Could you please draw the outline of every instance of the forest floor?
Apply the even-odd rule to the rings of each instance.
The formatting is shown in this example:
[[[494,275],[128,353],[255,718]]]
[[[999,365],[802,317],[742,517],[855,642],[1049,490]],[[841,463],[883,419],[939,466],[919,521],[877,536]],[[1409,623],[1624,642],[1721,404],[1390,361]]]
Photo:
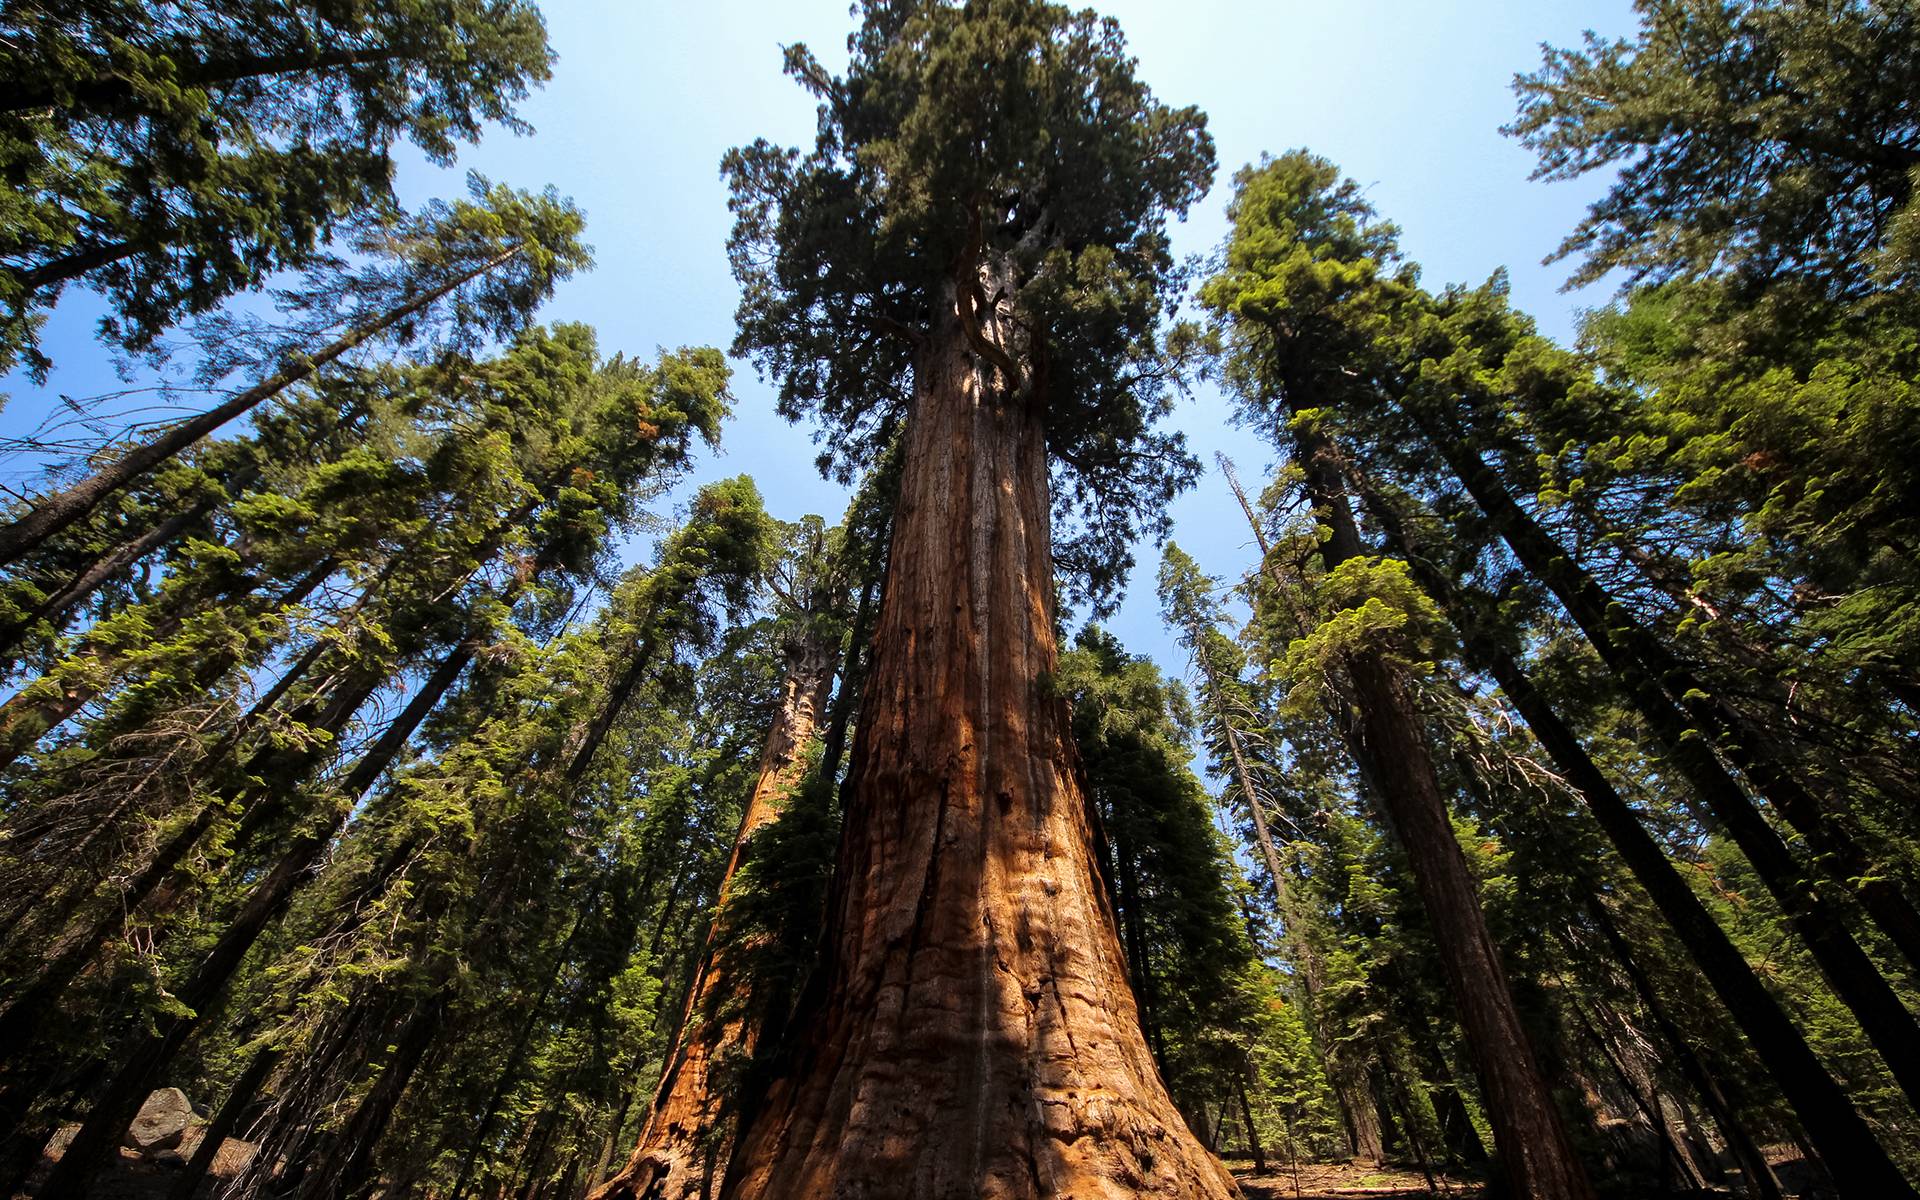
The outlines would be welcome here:
[[[204,1126],[196,1124],[189,1127],[174,1154],[162,1160],[149,1159],[133,1149],[120,1148],[118,1162],[95,1181],[89,1191],[89,1200],[165,1200],[199,1143]],[[251,1143],[229,1138],[215,1157],[210,1169],[211,1176],[224,1181],[238,1174],[252,1156],[255,1147]],[[66,1126],[57,1136],[28,1182],[28,1192],[33,1191],[60,1157],[66,1143],[79,1126]],[[17,1193],[17,1200],[25,1200],[27,1193]]]
[[[1249,1200],[1346,1200],[1353,1197],[1386,1200],[1438,1197],[1478,1200],[1485,1192],[1480,1181],[1436,1172],[1433,1189],[1419,1170],[1392,1166],[1373,1167],[1349,1163],[1299,1163],[1297,1167],[1270,1162],[1268,1171],[1256,1174],[1249,1160],[1228,1158],[1227,1163]],[[194,1154],[203,1126],[190,1127],[171,1161],[155,1161],[123,1148],[115,1168],[96,1181],[89,1200],[167,1200],[186,1158]],[[237,1175],[254,1153],[254,1144],[229,1138],[215,1158],[210,1174],[223,1182]],[[30,1180],[28,1193],[20,1193],[16,1200],[29,1200],[29,1193],[51,1167],[77,1126],[64,1129]],[[1795,1169],[1801,1165],[1784,1152],[1771,1155],[1790,1196],[1801,1194]]]
[[[1296,1172],[1290,1164],[1276,1164],[1270,1160],[1268,1172],[1256,1174],[1247,1160],[1228,1161],[1249,1200],[1331,1200],[1349,1197],[1381,1198],[1443,1196],[1474,1198],[1484,1194],[1480,1182],[1435,1173],[1436,1190],[1429,1188],[1426,1177],[1418,1170],[1388,1166],[1376,1167],[1345,1163],[1300,1163]]]
[[[1373,1167],[1349,1163],[1299,1163],[1297,1182],[1292,1166],[1269,1159],[1269,1171],[1255,1174],[1249,1159],[1225,1159],[1249,1200],[1341,1200],[1345,1198],[1398,1198],[1433,1197],[1480,1198],[1486,1193],[1483,1184],[1478,1180],[1436,1172],[1433,1189],[1419,1170],[1393,1166]],[[1793,1197],[1828,1195],[1793,1147],[1776,1145],[1765,1150],[1786,1196]],[[1734,1198],[1735,1192],[1717,1188],[1685,1194],[1700,1198]]]

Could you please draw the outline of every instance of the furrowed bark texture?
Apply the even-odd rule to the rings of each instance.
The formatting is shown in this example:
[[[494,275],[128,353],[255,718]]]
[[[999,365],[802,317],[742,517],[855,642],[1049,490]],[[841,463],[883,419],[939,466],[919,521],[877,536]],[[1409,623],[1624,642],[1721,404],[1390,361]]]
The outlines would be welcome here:
[[[676,1053],[659,1085],[651,1113],[626,1168],[593,1193],[592,1200],[673,1200],[710,1195],[730,1156],[732,1107],[725,1082],[714,1072],[755,1053],[761,1031],[752,1002],[742,1010],[721,1011],[727,995],[736,988],[725,952],[712,932],[683,1017]],[[806,770],[805,750],[824,716],[836,666],[835,648],[819,639],[801,637],[789,649],[781,700],[768,734],[757,776],[723,878],[718,901],[722,909],[751,837],[777,818]]]
[[[1003,396],[992,371],[972,353],[951,291],[919,354],[892,558],[864,689],[818,1005],[797,1018],[793,1063],[744,1128],[725,1195],[740,1200],[809,1200],[828,1197],[1037,1198],[1235,1196],[1233,1181],[1192,1136],[1164,1089],[1146,1045],[1093,850],[1094,831],[1064,706],[1047,685],[1055,666],[1046,447],[1039,410]],[[989,310],[982,323],[1002,347],[1009,344],[1004,316]]]

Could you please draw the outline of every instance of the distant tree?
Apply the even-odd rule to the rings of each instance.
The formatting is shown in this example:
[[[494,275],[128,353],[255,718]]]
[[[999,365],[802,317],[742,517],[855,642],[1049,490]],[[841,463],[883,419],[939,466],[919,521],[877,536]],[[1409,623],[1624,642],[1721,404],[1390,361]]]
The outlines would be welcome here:
[[[1392,231],[1356,219],[1364,209],[1352,184],[1335,187],[1329,165],[1296,153],[1243,171],[1237,176],[1231,233],[1221,269],[1201,290],[1229,348],[1228,372],[1245,412],[1288,450],[1301,490],[1326,532],[1319,548],[1318,627],[1290,648],[1287,667],[1302,686],[1331,674],[1352,690],[1354,750],[1411,865],[1487,1101],[1502,1166],[1518,1196],[1583,1198],[1591,1193],[1518,1012],[1452,823],[1411,682],[1431,607],[1406,578],[1404,563],[1372,555],[1363,541],[1342,475],[1339,451],[1319,415],[1365,380],[1367,322],[1385,317],[1397,297],[1389,274]]]
[[[474,201],[432,206],[421,216],[399,220],[382,229],[374,266],[340,290],[354,301],[345,328],[323,345],[290,346],[270,374],[218,405],[116,453],[108,450],[101,465],[76,483],[28,502],[23,512],[0,530],[0,565],[9,564],[88,513],[109,496],[212,433],[362,345],[405,323],[422,322],[443,302],[460,339],[469,343],[485,334],[508,335],[527,324],[557,283],[590,261],[578,238],[584,226],[578,210],[552,193],[534,197],[474,178]]]

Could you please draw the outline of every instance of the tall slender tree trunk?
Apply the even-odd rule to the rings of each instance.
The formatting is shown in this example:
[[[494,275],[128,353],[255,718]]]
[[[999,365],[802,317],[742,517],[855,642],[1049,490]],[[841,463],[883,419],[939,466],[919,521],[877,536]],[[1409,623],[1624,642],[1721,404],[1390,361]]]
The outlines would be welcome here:
[[[401,57],[406,52],[399,47],[375,46],[319,52],[314,50],[199,62],[188,59],[175,63],[168,82],[181,89],[205,89],[264,76],[313,73],[379,63]],[[70,84],[64,96],[45,86],[35,90],[11,89],[0,103],[0,113],[17,113],[39,108],[55,107],[71,113],[96,113],[104,107],[136,101],[137,94],[132,84],[118,73],[104,73],[95,78]]]
[[[1345,656],[1358,713],[1359,746],[1387,817],[1405,850],[1481,1084],[1501,1166],[1518,1198],[1585,1200],[1593,1195],[1516,1009],[1503,964],[1481,911],[1476,887],[1452,824],[1410,685],[1379,650],[1361,646]],[[1335,449],[1325,435],[1301,425],[1295,432],[1296,459],[1305,474],[1307,494],[1331,531],[1320,552],[1327,571],[1365,553],[1344,489]]]
[[[393,1054],[342,1130],[338,1144],[345,1151],[306,1176],[298,1193],[301,1200],[347,1200],[360,1194],[376,1175],[375,1152],[413,1078],[422,1066],[445,1024],[450,994],[446,983],[451,971],[443,968],[435,971],[436,990],[420,999],[394,1041]]]
[[[789,1068],[742,1131],[725,1195],[741,1200],[876,1196],[1225,1198],[1236,1190],[1225,1170],[1201,1148],[1168,1097],[1144,1040],[1094,850],[1091,815],[1065,708],[1048,683],[1057,663],[1044,416],[1034,401],[1008,393],[970,347],[959,304],[967,299],[951,284],[916,359],[914,396],[892,552],[855,743],[823,975]],[[990,311],[984,335],[1009,347],[1009,319]]]
[[[1820,1149],[1823,1159],[1836,1160],[1835,1178],[1845,1189],[1890,1196],[1913,1194],[1845,1092],[1827,1071],[1798,1028],[1669,861],[1667,856],[1514,661],[1472,638],[1469,653],[1489,670],[1558,768],[1581,795],[1617,853],[1673,929]]]
[[[1616,852],[1663,916],[1728,1011],[1826,1159],[1835,1162],[1835,1181],[1848,1191],[1891,1196],[1913,1194],[1846,1092],[1827,1070],[1795,1024],[1678,872],[1655,840],[1511,654],[1481,629],[1458,590],[1411,544],[1404,520],[1377,493],[1363,485],[1368,507],[1422,587],[1446,613],[1460,635],[1469,665],[1492,676],[1564,778],[1579,795]],[[1655,1014],[1652,988],[1631,959],[1621,960]],[[1602,926],[1618,949],[1625,946],[1608,919]],[[1692,1081],[1702,1090],[1711,1083],[1703,1077]],[[1683,1040],[1677,1030],[1669,1030],[1677,1044]]]
[[[206,1127],[192,1157],[169,1191],[166,1200],[193,1200],[225,1141],[238,1133],[241,1118],[280,1061],[283,1053],[278,1047],[268,1046],[258,1049],[230,1090],[214,1118]]]
[[[128,539],[103,554],[64,586],[51,594],[30,613],[0,627],[0,675],[10,672],[22,639],[35,623],[46,620],[57,632],[64,627],[76,608],[109,580],[146,556],[172,543],[188,528],[206,517],[215,508],[215,500],[208,498],[156,523],[144,532]]]
[[[633,655],[613,682],[607,698],[585,730],[582,741],[571,757],[564,778],[569,786],[578,783],[586,774],[600,748],[650,667],[657,648],[657,644],[653,622],[648,621],[648,630]]]
[[[1744,1175],[1748,1189],[1757,1200],[1782,1200],[1779,1183],[1761,1150],[1716,1079],[1669,1014],[1647,974],[1603,902],[1596,896],[1589,898],[1588,906],[1615,960],[1626,973],[1663,1044],[1664,1058],[1673,1063],[1699,1096]],[[1851,1191],[1867,1191],[1897,1196],[1899,1191],[1885,1189],[1886,1176],[1850,1168],[1843,1184]],[[1866,1171],[1876,1169],[1870,1162]]]
[[[807,747],[824,717],[835,672],[836,647],[803,635],[789,649],[780,702],[769,730],[753,788],[721,884],[714,922],[681,1019],[679,1039],[663,1073],[649,1117],[627,1166],[593,1193],[595,1200],[681,1200],[708,1195],[715,1174],[730,1159],[734,1099],[716,1072],[749,1059],[758,1048],[761,1029],[756,998],[737,995],[741,985],[733,976],[735,950],[719,942],[730,885],[755,834],[778,818],[785,800],[801,782]]]
[[[1354,1159],[1379,1165],[1385,1154],[1379,1123],[1366,1083],[1369,1068],[1364,1055],[1351,1044],[1333,1036],[1322,999],[1325,971],[1319,955],[1308,936],[1302,913],[1272,837],[1241,736],[1228,705],[1229,682],[1201,647],[1207,630],[1195,628],[1189,631],[1210,704],[1207,719],[1219,730],[1228,747],[1232,769],[1255,833],[1256,844],[1272,880],[1289,954],[1300,973],[1312,1022]],[[1229,462],[1220,460],[1231,486],[1257,537],[1261,537],[1258,523]]]
[[[1513,499],[1500,479],[1460,437],[1414,408],[1424,432],[1524,566],[1552,589],[1647,723],[1677,772],[1686,779],[1750,862],[1815,957],[1836,995],[1848,1006],[1910,1100],[1920,1105],[1920,1024],[1853,937],[1847,917],[1808,884],[1806,870],[1700,735],[1701,727],[1669,694],[1649,658],[1662,658],[1653,642]],[[1861,900],[1871,913],[1875,907],[1864,893]]]
[[[92,1177],[130,1123],[146,1093],[222,995],[250,948],[305,880],[352,811],[352,802],[381,776],[472,657],[471,643],[464,643],[446,656],[394,721],[380,735],[343,781],[335,820],[326,827],[293,837],[273,867],[255,884],[228,927],[175,995],[191,1015],[164,1017],[154,1031],[138,1037],[36,1200],[81,1200]]]
[[[0,767],[11,765],[42,737],[66,721],[119,680],[134,653],[87,639],[71,658],[87,661],[92,681],[81,675],[57,689],[34,687],[20,691],[0,705]],[[251,614],[281,611],[303,604],[336,569],[333,558],[325,558],[275,596],[257,597],[258,580],[244,574],[210,595],[176,597],[169,610],[164,610],[144,639],[144,646],[155,646],[181,631],[195,616],[211,607],[228,604]],[[197,690],[209,689],[254,647],[243,644],[224,649],[193,665],[193,683]]]
[[[0,528],[0,567],[11,564],[54,535],[86,516],[103,500],[234,419],[318,371],[377,335],[421,312],[460,287],[504,264],[522,251],[516,244],[383,314],[346,332],[340,338],[308,355],[296,355],[278,371],[213,408],[168,428],[164,433],[130,448],[69,488],[37,498],[20,518]]]
[[[29,269],[9,269],[7,273],[15,276],[25,297],[44,288],[55,287],[89,272],[133,256],[141,250],[140,244],[128,242],[101,242],[47,261]],[[6,105],[7,111],[19,111]]]
[[[1245,1077],[1236,1075],[1235,1080],[1236,1095],[1240,1105],[1247,1132],[1249,1152],[1252,1159],[1256,1174],[1265,1174],[1267,1170],[1266,1156],[1249,1102]],[[1251,1062],[1247,1065],[1251,1072]]]

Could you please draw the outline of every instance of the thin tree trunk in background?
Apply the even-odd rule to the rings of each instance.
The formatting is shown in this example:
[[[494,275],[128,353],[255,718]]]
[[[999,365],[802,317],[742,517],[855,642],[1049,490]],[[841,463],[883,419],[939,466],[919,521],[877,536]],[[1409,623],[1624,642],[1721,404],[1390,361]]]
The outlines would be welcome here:
[[[1671,1174],[1677,1167],[1678,1177],[1688,1191],[1698,1191],[1706,1181],[1691,1157],[1672,1135],[1659,1106],[1656,1081],[1649,1077],[1641,1078],[1629,1067],[1624,1048],[1617,1045],[1603,1018],[1590,1014],[1569,990],[1568,1003],[1579,1025],[1600,1054],[1617,1083],[1658,1141],[1660,1187],[1663,1192],[1671,1190]],[[1597,1098],[1602,1097],[1596,1086],[1588,1091]]]
[[[740,996],[732,959],[751,947],[735,948],[720,942],[731,883],[749,849],[751,837],[778,819],[785,801],[802,781],[806,750],[825,714],[835,672],[835,648],[816,638],[802,637],[789,647],[781,697],[765,742],[755,785],[749,797],[716,900],[714,920],[680,1022],[678,1040],[664,1070],[648,1117],[627,1167],[592,1193],[596,1200],[699,1196],[719,1163],[722,1168],[730,1156],[735,1100],[715,1068],[749,1060],[758,1048],[760,1035],[757,998]]]
[[[207,499],[160,522],[141,534],[121,543],[103,555],[66,585],[52,594],[32,612],[0,628],[0,657],[0,675],[10,674],[13,664],[11,657],[19,649],[22,638],[36,622],[46,621],[58,632],[64,628],[76,608],[109,580],[141,559],[176,540],[183,531],[212,512],[216,502]]]
[[[588,726],[582,742],[571,759],[565,773],[565,780],[570,786],[584,777],[595,756],[651,664],[656,648],[653,623],[650,619],[647,623],[648,631],[609,691],[607,699]]]
[[[11,765],[42,737],[82,709],[122,673],[125,652],[105,650],[85,642],[74,657],[85,654],[104,662],[110,677],[98,687],[78,681],[51,695],[32,696],[24,689],[0,706],[0,767]],[[259,612],[276,611],[302,604],[334,571],[333,559],[324,559],[277,596],[267,597]],[[240,660],[244,649],[236,647],[211,656],[194,667],[194,680],[203,688],[209,688]],[[157,645],[176,634],[196,612],[192,601],[185,601],[158,621],[146,638],[146,646]],[[209,604],[244,604],[255,589],[255,581],[243,576],[234,586],[206,599]]]
[[[1593,1195],[1517,1012],[1503,965],[1480,908],[1477,888],[1462,852],[1439,785],[1426,734],[1408,684],[1378,650],[1360,646],[1344,656],[1357,703],[1361,749],[1387,817],[1406,853],[1479,1077],[1502,1168],[1517,1196],[1529,1200],[1588,1200]],[[1327,570],[1365,554],[1344,489],[1334,448],[1324,435],[1302,425],[1295,432],[1296,461],[1304,471],[1308,496],[1331,530],[1320,554]]]
[[[1666,854],[1512,656],[1482,632],[1453,586],[1410,544],[1403,520],[1368,489],[1369,507],[1394,549],[1460,633],[1469,665],[1490,675],[1539,741],[1560,774],[1582,798],[1611,845],[1684,946],[1826,1158],[1839,1162],[1836,1180],[1849,1190],[1888,1196],[1912,1195],[1911,1189],[1853,1105],[1851,1097],[1834,1079],[1791,1019],[1671,863]],[[1615,952],[1630,973],[1639,971],[1630,959],[1619,954]],[[1644,999],[1653,995],[1649,984],[1641,989]],[[1671,1038],[1677,1045],[1684,1040],[1676,1029]]]
[[[385,772],[473,655],[470,642],[451,652],[343,780],[336,817],[327,827],[294,836],[272,869],[255,886],[216,943],[175,996],[192,1015],[164,1018],[157,1029],[139,1038],[38,1195],[36,1200],[81,1200],[94,1173],[101,1168],[156,1079],[217,1002],[250,948],[305,880],[352,811],[352,803]]]
[[[183,421],[151,439],[134,446],[68,488],[36,498],[20,518],[0,528],[0,566],[9,565],[85,516],[106,498],[246,412],[320,370],[382,332],[419,313],[467,283],[499,267],[521,252],[515,245],[371,321],[354,328],[311,355],[293,356],[285,367],[214,408]]]
[[[571,952],[586,919],[599,901],[603,876],[596,879],[578,906],[567,935],[556,954],[539,993],[526,1009],[512,1047],[461,1160],[448,1200],[461,1200],[486,1138],[490,1135],[493,1122],[522,1069],[535,1026],[544,1015],[545,1006],[571,957]],[[614,858],[618,858],[617,842]]]
[[[1159,1024],[1159,1002],[1150,966],[1145,923],[1140,904],[1140,885],[1137,859],[1130,841],[1123,835],[1109,832],[1107,841],[1110,849],[1113,890],[1110,895],[1119,912],[1122,946],[1139,1011],[1140,1022],[1157,1064],[1166,1062],[1166,1051]],[[1209,1135],[1207,1147],[1213,1149],[1213,1138]]]
[[[1422,417],[1422,428],[1523,565],[1552,589],[1649,726],[1673,766],[1707,805],[1777,900],[1813,954],[1834,991],[1851,1010],[1909,1099],[1920,1104],[1920,1024],[1853,937],[1846,917],[1807,883],[1805,869],[1703,740],[1696,726],[1630,645],[1646,650],[1647,639],[1605,594],[1514,501],[1493,471],[1459,440]]]
[[[829,709],[821,759],[821,777],[829,782],[837,778],[844,753],[848,725],[856,706],[865,669],[872,617],[872,603],[877,582],[872,576],[864,581],[850,630],[848,644],[839,672],[840,685]]]
[[[623,1139],[621,1135],[627,1115],[640,1090],[638,1083],[622,1091],[620,1102],[614,1113],[602,1141],[602,1147],[594,1165],[588,1176],[589,1180],[602,1178],[606,1174]],[[449,1200],[464,1200],[457,1191]]]
[[[1265,1174],[1267,1170],[1267,1163],[1264,1149],[1260,1139],[1248,1098],[1245,1077],[1236,1076],[1235,1081],[1236,1091],[1246,1126],[1250,1153],[1256,1174]]]
[[[1665,1046],[1667,1056],[1697,1093],[1758,1200],[1781,1200],[1780,1185],[1762,1151],[1686,1035],[1677,1027],[1647,974],[1634,955],[1630,944],[1598,897],[1590,897],[1588,906],[1615,960],[1626,973]],[[1885,1179],[1870,1162],[1865,1168],[1850,1165],[1844,1175],[1835,1177],[1852,1191],[1872,1181]],[[1762,1048],[1749,1031],[1749,1041],[1764,1065],[1768,1063],[1773,1047]],[[1856,1112],[1852,1114],[1851,1123],[1865,1127]],[[1877,1158],[1886,1158],[1876,1144]],[[1839,1090],[1829,1076],[1829,1086]],[[1881,1194],[1899,1195],[1894,1191]]]
[[[1379,1122],[1365,1083],[1369,1068],[1363,1057],[1356,1062],[1353,1046],[1335,1039],[1322,1011],[1321,995],[1324,985],[1324,967],[1305,930],[1305,925],[1273,841],[1238,731],[1230,714],[1222,710],[1211,715],[1228,743],[1231,759],[1263,859],[1275,884],[1277,905],[1285,927],[1285,935],[1300,971],[1313,1021],[1354,1158],[1377,1165],[1385,1161],[1385,1152]],[[1264,570],[1267,548],[1265,535],[1231,465],[1223,456],[1220,461],[1222,471],[1261,549]],[[1211,692],[1221,696],[1224,682],[1215,678],[1213,666],[1197,655]]]
[[[206,1127],[192,1157],[168,1193],[167,1200],[192,1200],[209,1171],[223,1143],[237,1133],[241,1116],[254,1099],[281,1058],[283,1051],[269,1045],[257,1051],[242,1074],[232,1087],[213,1120]]]
[[[972,351],[959,307],[974,289],[952,284],[918,360],[891,559],[855,741],[822,981],[799,1018],[789,1068],[742,1130],[724,1195],[739,1200],[785,1200],[855,1194],[996,1197],[1139,1195],[1221,1200],[1235,1193],[1230,1177],[1197,1143],[1164,1090],[1145,1042],[1093,848],[1092,820],[1064,704],[1047,690],[1057,661],[1044,420],[1035,402],[1007,395]],[[1010,319],[989,310],[987,335],[1009,346]]]
[[[374,1153],[410,1083],[446,1022],[448,999],[445,971],[438,971],[435,988],[421,1000],[394,1041],[393,1054],[340,1133],[339,1144],[345,1148],[344,1155],[327,1163],[325,1172],[307,1175],[299,1192],[300,1200],[352,1200],[372,1181],[375,1171]]]

